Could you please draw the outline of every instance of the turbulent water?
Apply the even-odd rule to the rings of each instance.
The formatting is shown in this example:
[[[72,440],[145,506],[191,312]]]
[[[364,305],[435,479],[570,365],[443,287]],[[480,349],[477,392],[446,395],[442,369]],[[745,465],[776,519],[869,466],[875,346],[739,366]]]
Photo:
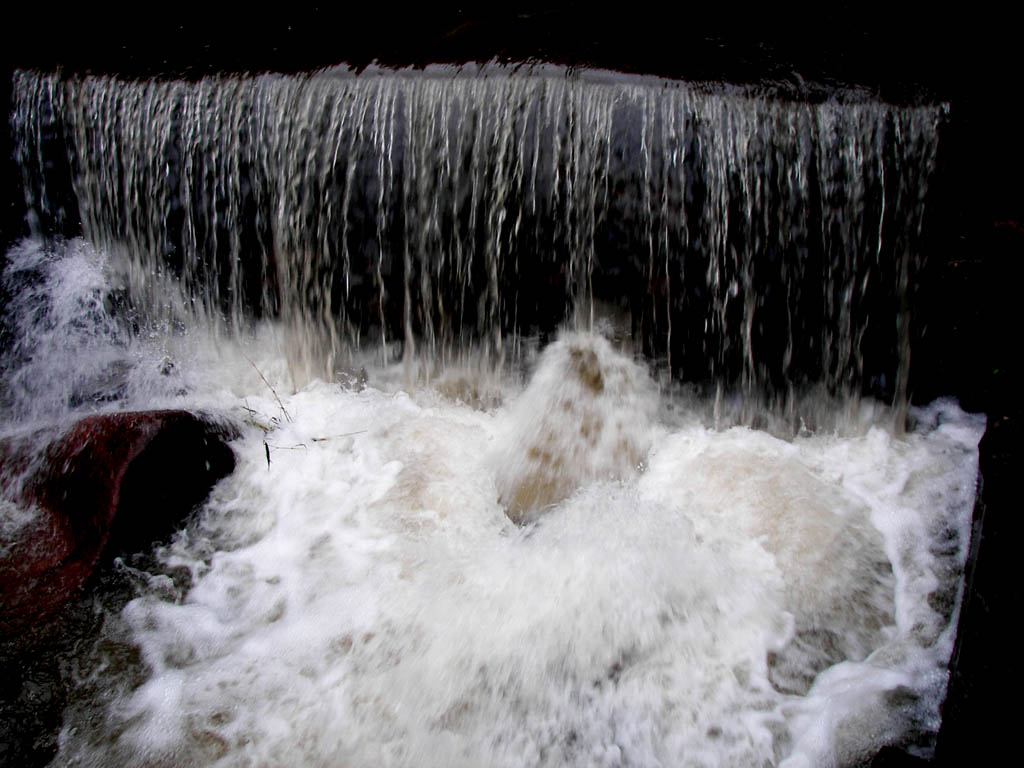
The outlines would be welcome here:
[[[960,602],[983,420],[944,400],[906,411],[910,302],[942,107],[897,108],[856,98],[806,105],[734,91],[502,72],[470,76],[382,74],[138,83],[17,73],[13,116],[32,227],[80,230],[84,238],[27,238],[7,253],[1,405],[5,435],[103,410],[175,407],[205,412],[238,424],[237,469],[152,557],[120,565],[134,591],[74,658],[56,765],[855,766],[887,743],[927,756],[934,743]],[[884,377],[893,406],[857,394]],[[17,531],[25,511],[3,508],[5,530]],[[816,419],[794,393],[816,391]]]
[[[889,741],[926,750],[937,727],[969,528],[981,420],[944,401],[914,412],[918,428],[901,439],[891,435],[889,414],[865,414],[844,433],[806,434],[787,441],[744,427],[715,430],[654,384],[645,368],[598,335],[568,331],[538,354],[529,380],[449,367],[429,383],[408,379],[408,368],[368,366],[345,384],[317,380],[295,392],[275,327],[227,342],[193,326],[141,337],[122,334],[109,314],[110,260],[78,240],[53,251],[29,241],[9,254],[8,283],[34,279],[16,309],[28,308],[14,349],[24,362],[4,372],[14,411],[40,420],[100,408],[185,407],[230,417],[242,426],[237,469],[138,579],[137,594],[86,655],[60,738],[59,764],[643,765],[850,765]],[[518,487],[517,503],[533,522],[519,527],[505,514]],[[140,662],[125,659],[124,646],[138,646]]]

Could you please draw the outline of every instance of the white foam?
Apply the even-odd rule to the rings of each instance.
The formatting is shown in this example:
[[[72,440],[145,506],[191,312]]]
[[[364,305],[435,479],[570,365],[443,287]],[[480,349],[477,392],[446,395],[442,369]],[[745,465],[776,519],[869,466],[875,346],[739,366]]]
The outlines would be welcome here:
[[[160,554],[163,569],[188,569],[193,585],[179,601],[154,585],[129,604],[121,617],[149,672],[144,684],[119,698],[69,711],[57,761],[89,764],[356,765],[849,765],[907,733],[936,728],[968,538],[981,420],[944,401],[914,413],[919,428],[901,439],[878,427],[856,435],[810,435],[786,441],[744,427],[716,431],[687,418],[659,425],[657,394],[642,368],[597,337],[570,335],[541,355],[537,375],[522,393],[513,381],[394,387],[401,375],[373,367],[361,392],[317,380],[295,391],[278,331],[268,325],[235,342],[189,331],[123,345],[137,383],[118,405],[180,405],[231,415],[243,426],[236,471],[217,486],[200,516]],[[519,526],[506,515],[503,491],[524,467],[510,459],[541,434],[573,480]],[[593,434],[626,435],[642,459],[619,462],[616,438],[580,451],[577,431],[584,416],[595,421]],[[603,387],[567,380],[573,349],[592,352]],[[170,376],[148,365],[165,355],[175,362]],[[567,396],[569,415],[551,412]],[[501,396],[461,397],[472,390]]]
[[[938,662],[948,650],[925,625],[938,622],[927,602],[934,559],[920,543],[934,516],[960,526],[969,499],[970,443],[979,434],[968,418],[900,442],[878,429],[861,438],[815,437],[788,443],[751,430],[646,429],[651,448],[646,472],[609,479],[581,478],[580,487],[525,529],[505,517],[490,457],[508,434],[503,421],[532,395],[492,412],[371,388],[357,394],[319,383],[281,400],[290,417],[267,435],[253,427],[237,445],[240,468],[218,488],[204,518],[221,543],[181,606],[142,597],[124,614],[154,674],[112,720],[128,726],[121,740],[142,763],[167,759],[272,764],[343,761],[405,765],[776,764],[842,765],[888,738],[898,740],[905,715],[887,703],[894,689],[927,698],[943,682],[929,679],[923,657]],[[774,689],[768,653],[784,657],[797,632],[830,630],[844,660],[819,675],[803,698]],[[254,410],[281,411],[258,387],[246,400]],[[874,570],[887,551],[893,557],[894,579]],[[189,546],[183,542],[174,556],[187,561]],[[272,445],[268,468],[262,440]]]

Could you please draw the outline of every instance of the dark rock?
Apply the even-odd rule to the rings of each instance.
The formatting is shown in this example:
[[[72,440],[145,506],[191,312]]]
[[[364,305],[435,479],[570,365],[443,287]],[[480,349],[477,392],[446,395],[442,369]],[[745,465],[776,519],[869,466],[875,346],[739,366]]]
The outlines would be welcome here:
[[[1023,532],[1020,513],[1020,447],[1024,438],[1024,413],[1019,400],[1021,380],[1016,378],[1009,392],[995,398],[1002,413],[990,413],[986,432],[979,446],[980,486],[974,514],[971,550],[968,559],[964,601],[959,622],[946,701],[943,707],[943,722],[936,749],[936,764],[952,766],[995,763],[1016,749],[1016,707],[1007,705],[1024,674],[1019,647],[1018,617],[1024,593],[1020,577],[1020,543]]]
[[[82,382],[69,394],[68,403],[71,408],[76,408],[88,404],[99,406],[105,403],[114,403],[124,398],[128,389],[128,379],[131,369],[131,364],[126,360],[114,360],[96,375]]]
[[[3,532],[0,548],[0,639],[11,640],[57,613],[89,577],[102,556],[137,551],[168,535],[194,506],[205,498],[214,483],[234,470],[235,456],[225,441],[232,436],[232,429],[184,411],[145,411],[87,416],[48,442],[45,432],[0,441],[0,489],[7,501],[28,512],[24,525]]]
[[[4,687],[0,692],[0,764],[33,767],[48,764],[57,751],[57,740],[62,721],[62,712],[66,699],[60,677],[58,661],[51,655],[40,656],[27,653],[13,659],[0,658],[0,671],[3,675]]]
[[[881,749],[873,758],[869,764],[871,768],[913,768],[917,766],[929,765],[929,761],[923,758],[914,756],[905,751],[895,747],[887,746]]]

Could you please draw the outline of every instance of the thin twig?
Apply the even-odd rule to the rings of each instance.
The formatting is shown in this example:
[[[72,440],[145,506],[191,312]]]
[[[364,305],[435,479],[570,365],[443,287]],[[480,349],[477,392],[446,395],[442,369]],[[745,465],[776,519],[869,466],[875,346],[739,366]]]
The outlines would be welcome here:
[[[271,462],[270,450],[272,446],[276,450],[297,450],[299,449],[308,450],[307,446],[301,443],[291,446],[285,446],[271,445],[264,439],[263,444],[265,449],[267,462],[269,472]],[[338,438],[361,434],[369,430],[360,430],[354,432],[346,433],[324,437],[316,437],[310,438],[314,442],[323,442]],[[256,426],[262,426],[257,424]]]
[[[361,430],[353,432],[346,433],[324,437],[315,437],[311,438],[312,441],[317,442],[328,441],[333,439],[355,435],[360,434],[367,432],[367,430]]]
[[[265,384],[270,390],[275,398],[285,417],[288,422],[292,422],[292,420],[279,397],[274,389],[260,370],[252,360],[246,356],[246,358],[257,372]]]

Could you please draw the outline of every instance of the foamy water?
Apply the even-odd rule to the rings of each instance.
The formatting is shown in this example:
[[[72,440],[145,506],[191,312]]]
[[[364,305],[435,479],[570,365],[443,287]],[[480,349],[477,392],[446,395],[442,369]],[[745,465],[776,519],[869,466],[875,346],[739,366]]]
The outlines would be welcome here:
[[[526,379],[468,369],[426,372],[430,366],[379,366],[295,387],[286,338],[269,325],[229,341],[187,323],[128,334],[110,312],[113,274],[103,255],[78,242],[50,255],[31,242],[11,252],[6,281],[36,286],[23,300],[50,310],[17,320],[4,377],[9,428],[97,409],[171,406],[204,410],[240,424],[236,468],[140,578],[138,592],[81,662],[92,672],[82,690],[107,692],[91,701],[71,695],[57,765],[553,765],[850,766],[887,743],[928,745],[936,730],[958,608],[983,420],[944,400],[914,412],[917,427],[902,438],[871,424],[785,440],[741,426],[715,429],[659,388],[644,366],[598,335],[569,331],[540,352]],[[140,663],[117,662],[103,647],[137,646]]]

